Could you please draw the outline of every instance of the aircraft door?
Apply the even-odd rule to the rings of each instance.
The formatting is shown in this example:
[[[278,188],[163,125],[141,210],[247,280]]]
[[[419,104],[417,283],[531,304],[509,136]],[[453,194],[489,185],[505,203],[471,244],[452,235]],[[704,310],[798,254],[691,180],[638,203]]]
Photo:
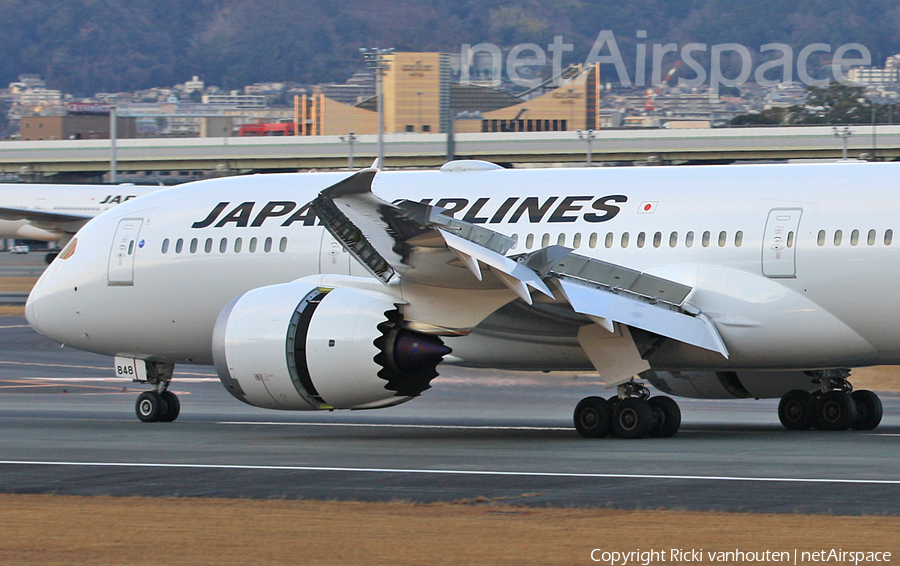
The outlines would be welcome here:
[[[788,209],[772,209],[769,213],[765,228],[762,247],[762,274],[771,278],[796,278],[796,257],[797,237],[802,210],[798,208]]]
[[[128,218],[120,220],[118,225],[110,252],[108,267],[108,286],[133,286],[133,271],[135,254],[139,246],[138,241],[139,233],[143,222],[143,218]]]
[[[343,245],[333,238],[332,235],[323,229],[319,258],[319,272],[322,274],[329,274],[350,275],[350,263],[352,259],[349,253],[344,249]]]

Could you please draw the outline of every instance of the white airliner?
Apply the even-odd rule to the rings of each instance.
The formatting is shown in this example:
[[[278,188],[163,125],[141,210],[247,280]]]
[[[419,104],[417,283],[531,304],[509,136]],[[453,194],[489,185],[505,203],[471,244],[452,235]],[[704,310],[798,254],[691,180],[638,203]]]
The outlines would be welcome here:
[[[172,421],[179,413],[178,399],[167,389],[176,363],[215,364],[223,385],[237,399],[256,406],[287,410],[373,409],[400,404],[427,391],[441,361],[474,367],[528,370],[596,370],[616,396],[585,398],[574,410],[575,429],[585,437],[671,436],[680,428],[680,408],[669,396],[652,396],[636,376],[675,396],[706,398],[781,398],[779,417],[787,429],[874,429],[883,417],[880,399],[870,391],[852,391],[847,368],[900,362],[900,303],[895,299],[900,261],[898,198],[900,164],[749,165],[579,169],[505,170],[484,162],[449,162],[440,171],[277,174],[199,181],[123,203],[85,226],[38,281],[25,308],[29,323],[41,334],[75,348],[116,356],[116,372],[154,387],[139,396],[135,411],[143,421]]]
[[[0,238],[23,239],[57,242],[63,247],[73,235],[93,217],[114,206],[156,189],[156,187],[139,187],[132,185],[67,185],[45,184],[0,184]],[[47,254],[47,263],[51,262],[58,252],[52,251]]]

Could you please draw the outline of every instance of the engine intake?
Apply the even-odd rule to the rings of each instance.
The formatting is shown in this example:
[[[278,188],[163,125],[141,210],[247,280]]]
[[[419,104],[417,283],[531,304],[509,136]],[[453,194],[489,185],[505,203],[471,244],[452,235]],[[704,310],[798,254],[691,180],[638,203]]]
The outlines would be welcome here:
[[[450,350],[438,337],[418,333],[402,327],[402,318],[391,295],[346,287],[326,288],[299,281],[252,290],[234,299],[219,314],[213,337],[213,354],[220,380],[231,394],[248,404],[267,408],[293,410],[380,408],[399,404],[421,394],[438,374],[435,368]]]

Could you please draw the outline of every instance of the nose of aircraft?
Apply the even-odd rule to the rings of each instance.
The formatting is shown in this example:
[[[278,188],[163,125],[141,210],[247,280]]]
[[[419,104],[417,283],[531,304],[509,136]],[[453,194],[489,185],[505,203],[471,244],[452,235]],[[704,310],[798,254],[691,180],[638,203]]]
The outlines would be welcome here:
[[[35,291],[38,288],[36,284],[35,287],[29,295],[25,307],[25,314],[28,324],[38,333],[42,334],[35,315]]]
[[[82,271],[78,264],[76,250],[78,246],[78,239],[74,238],[44,272],[30,293],[25,306],[26,319],[33,329],[46,337],[62,343],[68,342],[70,338],[67,331],[71,330],[72,317],[78,315],[78,288]]]

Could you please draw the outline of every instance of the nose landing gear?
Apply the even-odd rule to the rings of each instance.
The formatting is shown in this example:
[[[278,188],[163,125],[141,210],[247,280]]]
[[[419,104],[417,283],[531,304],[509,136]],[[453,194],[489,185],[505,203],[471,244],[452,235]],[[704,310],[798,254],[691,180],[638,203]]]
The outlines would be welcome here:
[[[574,416],[575,428],[583,438],[600,438],[611,435],[627,439],[635,439],[647,437],[669,437],[677,433],[681,422],[681,412],[676,402],[668,397],[662,396],[650,397],[650,391],[641,384],[631,381],[618,386],[618,395],[608,400],[598,397],[588,397],[579,402],[575,409]]]
[[[139,383],[147,383],[153,386],[153,390],[141,393],[136,400],[135,411],[138,418],[143,422],[172,422],[177,418],[180,412],[180,402],[177,396],[168,390],[174,370],[174,364],[155,362],[146,362],[146,379],[135,377],[133,381]]]

